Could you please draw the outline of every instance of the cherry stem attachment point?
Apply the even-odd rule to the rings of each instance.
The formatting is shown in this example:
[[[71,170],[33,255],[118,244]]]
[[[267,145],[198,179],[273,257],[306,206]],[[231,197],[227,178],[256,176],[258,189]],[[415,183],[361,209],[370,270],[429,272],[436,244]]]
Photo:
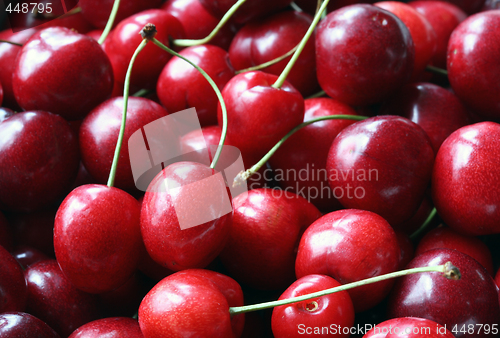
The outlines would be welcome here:
[[[4,40],[0,39],[0,43],[6,43],[16,46],[23,47],[23,44],[17,43],[12,41]]]
[[[424,222],[419,229],[417,229],[414,233],[409,236],[410,240],[416,240],[428,227],[431,223],[437,213],[437,212],[436,208],[433,208],[427,218]]]
[[[436,67],[435,66],[427,65],[426,67],[426,71],[436,74],[447,76],[448,76],[448,74],[447,70]]]
[[[445,278],[453,280],[458,280],[461,278],[460,271],[450,261],[442,265],[426,267],[421,267],[409,269],[378,276],[328,289],[296,297],[275,301],[252,305],[236,307],[230,307],[229,310],[231,316],[244,313],[271,308],[278,306],[286,305],[308,300],[351,289],[385,280],[417,273],[432,272],[441,272]]]
[[[215,92],[221,106],[223,123],[222,126],[222,131],[220,140],[219,145],[211,163],[210,168],[214,169],[216,166],[221,154],[224,145],[227,132],[227,109],[221,93],[215,82],[211,78],[203,69],[185,57],[174,51],[157,40],[154,37],[151,41],[156,45],[165,51],[175,56],[180,58],[188,63],[201,73],[209,83]]]
[[[318,117],[302,123],[294,128],[289,132],[279,141],[276,144],[263,158],[249,169],[245,171],[240,172],[234,179],[233,183],[233,187],[238,186],[245,181],[262,167],[272,156],[286,140],[290,137],[296,132],[305,127],[313,123],[326,120],[344,119],[351,120],[362,121],[369,118],[365,116],[351,115],[330,115],[328,116],[324,116]]]
[[[106,25],[98,41],[98,43],[102,45],[112,29],[114,24],[119,7],[120,3],[120,0],[115,0],[109,17]]]
[[[229,20],[232,16],[238,9],[242,5],[244,4],[246,0],[239,0],[230,8],[212,31],[208,36],[202,39],[177,39],[173,40],[172,45],[180,47],[186,47],[195,46],[199,45],[206,44],[211,41],[211,40]]]

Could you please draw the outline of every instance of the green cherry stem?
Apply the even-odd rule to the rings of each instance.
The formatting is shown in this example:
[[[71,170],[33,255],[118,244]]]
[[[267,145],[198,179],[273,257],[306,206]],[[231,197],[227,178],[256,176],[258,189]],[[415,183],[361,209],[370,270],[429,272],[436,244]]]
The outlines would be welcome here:
[[[0,43],[6,43],[16,46],[23,47],[23,45],[19,43],[13,42],[12,41],[4,40],[0,39]]]
[[[448,74],[447,70],[436,67],[435,66],[427,65],[426,67],[426,71],[436,74],[447,76],[448,76]]]
[[[300,45],[296,45],[296,46],[285,54],[282,55],[274,59],[261,64],[244,69],[236,71],[235,73],[238,74],[263,69],[279,62],[285,59],[291,55],[296,51],[299,46]]]
[[[187,47],[200,45],[208,43],[220,30],[229,20],[232,16],[238,9],[242,5],[244,4],[246,0],[239,0],[230,8],[212,31],[208,36],[202,39],[177,39],[173,40],[172,44],[176,46],[183,47]]]
[[[98,41],[98,43],[102,45],[109,34],[114,24],[115,19],[119,8],[120,2],[120,0],[115,0],[109,17],[106,25]]]
[[[431,223],[437,213],[437,212],[436,208],[433,208],[429,215],[420,228],[417,230],[412,234],[408,237],[412,240],[416,240],[428,227]]]
[[[324,0],[321,6],[317,12],[311,24],[303,38],[299,44],[295,52],[285,68],[280,75],[276,81],[272,86],[273,88],[280,89],[284,83],[289,73],[293,67],[303,50],[309,39],[313,33],[317,25],[321,18],[322,14],[326,9],[326,8],[330,0]]]
[[[385,280],[417,273],[432,272],[441,272],[446,279],[457,280],[461,278],[460,271],[450,261],[442,265],[426,267],[421,267],[409,269],[378,276],[355,282],[324,290],[296,297],[275,301],[252,305],[236,307],[230,307],[229,310],[231,316],[243,313],[266,309],[295,303],[347,290]]]
[[[326,120],[343,119],[360,121],[369,118],[364,116],[350,115],[331,115],[325,116],[318,117],[302,123],[294,128],[289,132],[279,141],[274,146],[263,158],[249,169],[245,171],[240,172],[235,178],[233,182],[233,188],[239,185],[260,169],[272,156],[286,140],[290,137],[296,132],[305,127],[313,123]]]
[[[219,145],[211,163],[210,168],[215,168],[219,159],[224,145],[227,132],[227,109],[221,93],[215,82],[211,78],[204,70],[197,65],[188,59],[176,52],[166,46],[156,39],[154,37],[151,41],[156,45],[165,51],[171,54],[180,58],[188,63],[201,73],[209,83],[215,92],[218,98],[219,102],[221,106],[223,123],[222,126],[222,131],[220,140]]]
[[[320,92],[313,94],[310,96],[305,99],[307,99],[318,98],[323,96],[326,95],[326,92],[322,90]]]
[[[137,97],[144,97],[150,94],[154,93],[154,90],[146,89],[141,89],[132,95],[132,96]]]

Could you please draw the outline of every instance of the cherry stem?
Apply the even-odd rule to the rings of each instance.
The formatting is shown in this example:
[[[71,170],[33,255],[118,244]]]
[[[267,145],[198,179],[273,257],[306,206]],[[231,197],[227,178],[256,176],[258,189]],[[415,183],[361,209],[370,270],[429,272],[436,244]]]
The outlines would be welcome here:
[[[119,158],[124,136],[125,129],[128,104],[130,81],[133,65],[138,55],[146,45],[150,39],[144,38],[139,45],[135,51],[129,63],[127,71],[124,85],[123,102],[123,112],[121,125],[117,142],[110,172],[107,184],[108,187],[113,187],[117,169]]]
[[[322,91],[319,92],[311,95],[312,96],[310,96],[305,99],[310,99],[322,97],[322,96],[326,95],[326,92],[322,90]]]
[[[199,45],[206,44],[216,35],[217,35],[220,30],[229,20],[232,16],[238,9],[242,5],[244,4],[246,0],[239,0],[230,8],[212,31],[208,36],[202,39],[176,39],[171,43],[175,46],[184,47],[196,46]]]
[[[187,62],[203,75],[209,83],[215,92],[218,98],[219,102],[221,106],[223,123],[222,126],[222,131],[220,140],[219,145],[211,163],[210,168],[214,169],[219,159],[224,145],[227,132],[227,109],[221,93],[215,82],[211,78],[204,70],[185,57],[174,51],[163,44],[154,37],[151,41],[156,45],[165,51],[173,55],[178,57]]]
[[[316,14],[311,24],[303,38],[299,44],[295,52],[285,68],[280,75],[276,81],[272,86],[273,88],[280,89],[284,83],[289,73],[293,67],[306,45],[309,39],[313,33],[317,25],[321,18],[322,14],[326,9],[326,8],[330,0],[324,0],[320,8]]]
[[[296,46],[285,54],[282,55],[274,59],[261,64],[244,69],[236,71],[235,73],[238,74],[251,71],[255,71],[258,70],[263,69],[277,63],[285,59],[291,55],[296,51],[299,46],[300,45],[296,45]]]
[[[98,41],[98,43],[102,45],[112,29],[114,24],[119,7],[120,3],[120,0],[115,0],[109,17],[106,25]]]
[[[4,40],[0,39],[0,43],[6,43],[16,46],[23,47],[23,44],[17,43],[12,41]]]
[[[154,93],[154,90],[146,89],[141,89],[132,95],[132,96],[137,97],[144,97],[150,94]]]
[[[447,76],[448,76],[448,74],[447,70],[436,67],[435,66],[427,65],[426,67],[426,71],[436,74]]]
[[[330,115],[328,116],[324,116],[318,117],[302,123],[294,128],[289,132],[279,141],[276,144],[263,158],[249,169],[245,171],[240,172],[235,178],[233,182],[233,188],[239,185],[260,169],[272,156],[286,140],[290,137],[296,132],[305,127],[313,123],[326,120],[344,119],[360,121],[369,118],[365,116],[349,115]]]
[[[230,307],[229,310],[231,316],[243,313],[266,309],[300,302],[328,295],[339,292],[374,283],[394,278],[418,273],[431,272],[441,272],[446,279],[457,280],[461,278],[460,271],[450,262],[444,263],[446,264],[435,266],[413,268],[374,277],[359,281],[320,291],[296,297],[280,300],[245,306],[235,307]]]
[[[417,239],[428,227],[431,223],[437,212],[436,208],[433,208],[427,218],[419,229],[409,236],[410,239],[413,240]]]

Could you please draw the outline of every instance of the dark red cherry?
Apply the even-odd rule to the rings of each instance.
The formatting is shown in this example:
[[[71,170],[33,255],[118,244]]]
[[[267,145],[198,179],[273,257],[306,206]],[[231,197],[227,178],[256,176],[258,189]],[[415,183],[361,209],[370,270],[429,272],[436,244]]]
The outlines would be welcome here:
[[[273,309],[272,320],[272,329],[275,338],[285,338],[302,337],[306,335],[322,336],[333,335],[337,337],[350,337],[350,332],[342,332],[342,328],[352,328],[354,321],[354,310],[350,296],[346,290],[321,297],[288,305],[278,306]],[[287,288],[285,292],[279,297],[279,300],[300,296],[327,289],[336,287],[342,285],[329,276],[312,274],[300,278]],[[328,332],[321,331],[323,327],[328,327]]]
[[[401,231],[406,234],[409,235],[413,234],[416,231],[422,226],[430,214],[433,209],[433,205],[430,197],[425,196],[422,201],[416,213],[408,220],[401,223],[392,225],[395,230]]]
[[[449,261],[459,269],[461,274],[461,280],[451,280],[444,278],[442,274],[436,272],[415,274],[402,277],[397,280],[389,300],[389,314],[391,318],[412,316],[432,320],[446,327],[454,333],[457,338],[464,337],[489,337],[485,330],[467,330],[471,324],[474,329],[480,325],[491,327],[500,321],[500,308],[497,289],[491,276],[479,263],[469,256],[455,250],[443,249],[435,249],[424,253],[414,258],[407,267],[409,268],[430,266],[444,264]]]
[[[42,252],[32,247],[22,245],[13,250],[12,254],[25,271],[29,266],[41,261],[51,259]]]
[[[28,293],[27,312],[41,319],[51,327],[62,337],[67,337],[76,329],[82,325],[98,318],[99,314],[97,304],[97,300],[95,296],[76,289],[60,270],[58,263],[54,260],[48,260],[31,265],[25,272],[26,279],[28,284]]]
[[[0,245],[0,313],[12,311],[22,311],[25,309],[27,297],[27,292],[26,281],[24,277],[22,268],[12,255],[4,248]]]
[[[461,233],[468,235],[480,235],[500,233],[500,176],[500,168],[498,164],[500,160],[500,124],[489,122],[483,122],[464,127],[454,132],[445,140],[437,154],[432,176],[432,197],[438,213],[449,227]]]
[[[409,30],[395,15],[375,6],[362,4],[358,4],[341,8],[329,14],[318,26],[316,36],[316,55],[317,75],[320,86],[329,96],[347,104],[358,106],[369,105],[382,101],[407,82],[411,75],[414,63],[415,51]],[[366,33],[370,31],[370,39],[366,38]]]
[[[457,26],[450,38],[448,46],[447,62],[448,76],[452,89],[461,100],[474,111],[486,118],[495,119],[500,119],[500,103],[498,99],[498,93],[500,89],[500,65],[497,61],[500,54],[500,10],[493,10],[479,13],[468,18]]]
[[[92,321],[80,327],[71,334],[68,338],[100,338],[104,337],[109,338],[144,338],[138,322],[136,319],[121,317],[111,317]]]
[[[248,1],[239,8],[231,19],[238,23],[245,23],[251,20],[274,13],[288,6],[291,2],[291,0],[275,0],[271,2],[267,2],[264,0],[254,0],[252,1]],[[199,0],[202,5],[211,13],[218,18],[221,18],[238,0],[221,0],[217,1],[205,0]]]
[[[457,6],[467,13],[469,15],[476,13],[481,10],[481,9],[485,3],[485,0],[446,0],[444,1],[449,2]]]
[[[121,21],[108,38],[105,47],[105,51],[109,58],[113,68],[114,78],[117,83],[122,86],[124,82],[129,63],[132,56],[142,40],[140,32],[146,24],[151,23],[155,25],[158,32],[155,38],[168,47],[170,46],[170,39],[184,38],[184,30],[180,21],[165,11],[157,9],[152,9],[140,12]],[[149,43],[136,58],[131,76],[131,84],[140,88],[154,89],[160,72],[171,57],[170,54],[151,43]]]
[[[60,337],[54,330],[41,320],[30,314],[21,312],[8,312],[0,314],[0,337],[25,338],[31,337],[42,338],[58,338]]]
[[[217,111],[218,99],[216,94],[207,80],[195,68],[185,61],[177,57],[173,57],[163,69],[159,77],[156,87],[157,95],[161,102],[170,113],[175,113],[188,108],[195,107],[201,126],[207,126],[217,124]],[[219,47],[208,45],[203,45],[186,48],[179,53],[194,63],[204,70],[212,79],[221,91],[227,83],[234,75],[234,70],[229,61],[228,53]]]
[[[113,84],[113,75],[110,61],[98,43],[89,37],[61,27],[54,27],[45,29],[34,34],[21,50],[17,58],[17,64],[13,74],[12,83],[16,100],[24,110],[45,110],[62,116],[70,120],[81,119],[93,108],[110,96]]]
[[[399,267],[400,269],[404,269],[409,262],[413,259],[415,255],[414,250],[414,246],[410,239],[408,235],[401,231],[397,230],[395,230],[396,235],[401,252],[400,255],[399,263]]]
[[[67,122],[61,116],[41,111],[34,111],[15,114],[0,124],[0,170],[2,174],[0,178],[0,209],[27,212],[43,208],[57,201],[67,190],[75,179],[79,162],[78,147],[76,137]]]
[[[0,107],[2,104],[4,94],[3,92],[3,88],[1,84],[1,81],[0,84]]]
[[[390,319],[378,324],[364,335],[363,338],[418,338],[422,337],[433,338],[452,338],[456,337],[448,330],[452,328],[447,328],[431,320],[422,318],[412,317],[404,317],[402,318],[398,318]]]

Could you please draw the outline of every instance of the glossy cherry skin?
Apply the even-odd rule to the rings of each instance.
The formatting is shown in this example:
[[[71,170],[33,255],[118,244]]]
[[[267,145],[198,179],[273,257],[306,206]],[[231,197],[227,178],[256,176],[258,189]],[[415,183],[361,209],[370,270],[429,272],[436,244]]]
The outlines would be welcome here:
[[[412,234],[420,228],[424,223],[430,214],[433,209],[433,205],[430,197],[425,196],[422,201],[416,213],[408,220],[401,223],[392,225],[395,230],[400,231],[408,235]]]
[[[30,314],[21,312],[8,312],[0,314],[0,337],[30,338],[34,337],[39,338],[58,338],[60,337],[54,330],[41,320]]]
[[[339,199],[344,207],[368,210],[376,213],[383,217],[391,224],[398,224],[411,218],[415,213],[420,205],[431,176],[434,154],[429,138],[419,126],[405,118],[387,115],[374,117],[351,125],[344,129],[335,139],[330,149],[327,160],[328,178],[335,197]]]
[[[105,47],[105,51],[111,62],[115,80],[118,84],[123,85],[130,60],[132,56],[142,40],[140,32],[146,24],[151,23],[155,25],[158,32],[155,38],[168,47],[170,47],[170,39],[184,38],[184,30],[181,23],[174,17],[165,11],[157,9],[152,9],[137,13],[120,22],[109,37]],[[160,72],[171,57],[170,54],[160,49],[152,43],[149,43],[141,52],[135,61],[131,76],[131,84],[140,88],[150,89],[154,89]]]
[[[25,271],[29,266],[41,261],[51,259],[46,255],[37,249],[27,246],[23,245],[16,248],[13,252],[11,253]]]
[[[238,71],[273,60],[287,53],[299,44],[312,22],[312,17],[304,13],[293,11],[285,11],[248,24],[238,31],[231,44],[229,55],[232,64]],[[308,41],[298,60],[287,77],[287,79],[304,97],[319,91],[319,86],[316,78],[314,34]],[[285,59],[271,66],[262,69],[262,71],[279,76],[286,66],[291,58],[290,56]]]
[[[3,92],[3,88],[1,84],[1,81],[0,84],[0,107],[2,104],[4,94]]]
[[[73,190],[64,200],[59,208],[55,219],[54,230],[54,245],[56,257],[61,269],[74,286],[89,293],[100,293],[112,290],[122,285],[130,278],[137,267],[141,245],[141,238],[139,221],[140,211],[139,203],[130,195],[119,189],[102,185],[84,185]]]
[[[329,96],[347,104],[355,106],[370,105],[381,101],[390,95],[409,80],[413,69],[415,54],[413,43],[409,30],[396,16],[378,7],[362,4],[358,4],[344,7],[329,14],[318,26],[316,36],[316,55],[317,75],[320,86]],[[371,39],[366,39],[366,34],[369,30]]]
[[[215,282],[208,278],[197,275],[190,275],[188,270],[175,273],[159,282],[144,298],[139,309],[139,323],[145,338],[162,337],[167,331],[171,337],[184,337],[189,335],[202,338],[216,337],[227,338],[237,337],[232,330],[228,301]]]
[[[407,4],[414,8],[426,18],[436,34],[436,49],[433,57],[432,58],[432,64],[437,67],[444,69],[446,69],[447,49],[450,36],[453,31],[459,23],[466,19],[467,14],[457,6],[447,2],[441,1],[412,1]]]
[[[468,235],[480,235],[500,233],[500,178],[500,169],[498,165],[500,157],[499,143],[500,139],[500,124],[489,122],[483,122],[464,127],[456,131],[448,137],[442,145],[437,155],[432,176],[432,197],[438,213],[449,227],[461,233]]]
[[[21,112],[0,123],[0,170],[2,174],[0,178],[0,209],[27,212],[37,210],[52,204],[64,194],[73,182],[77,174],[79,159],[77,140],[68,123],[61,116],[42,111],[35,111],[31,112]]]
[[[14,115],[14,111],[8,108],[4,107],[0,107],[0,123],[2,122],[9,117],[13,115]]]
[[[123,97],[120,96],[107,100],[92,110],[82,122],[79,139],[82,162],[89,173],[98,183],[105,184],[108,180],[123,116]],[[135,184],[130,163],[128,140],[132,134],[149,123],[168,115],[167,111],[157,103],[145,98],[137,97],[129,97],[127,109],[127,116],[124,136],[115,179],[115,186],[122,189],[131,190],[135,188]],[[166,128],[165,133],[173,133]]]
[[[78,4],[84,17],[97,28],[104,29],[106,25],[114,3],[114,0],[80,0]],[[115,27],[118,23],[132,15],[145,10],[159,7],[161,3],[161,0],[144,0],[140,1],[126,0],[121,0],[114,23]]]
[[[452,330],[456,324],[459,330],[465,325],[487,324],[491,325],[500,322],[500,308],[497,289],[493,280],[485,268],[469,256],[454,250],[444,249],[435,249],[424,253],[414,258],[407,267],[410,268],[440,265],[450,261],[460,270],[461,280],[448,280],[439,273],[421,273],[405,276],[397,280],[389,300],[389,318],[410,316],[430,319]],[[472,333],[454,332],[456,337],[489,337],[484,331],[476,330]]]
[[[457,97],[451,92],[439,86],[429,83],[411,83],[404,87],[381,107],[380,114],[395,115],[399,115],[404,117],[419,125],[426,132],[430,139],[435,153],[436,153],[444,140],[454,131],[470,123],[470,119],[466,109]]]
[[[80,327],[71,334],[68,338],[99,338],[103,337],[110,338],[144,338],[137,320],[131,318],[121,317],[111,317],[92,321]]]
[[[11,311],[22,311],[25,309],[27,297],[27,290],[26,283],[21,266],[9,252],[0,245],[0,313]]]
[[[454,338],[455,336],[445,327],[431,320],[422,318],[412,317],[405,317],[399,318],[390,319],[378,324],[364,335],[363,338],[397,338],[395,337],[404,338],[415,338],[419,337],[440,338]]]
[[[259,158],[269,151],[275,144],[293,128],[303,121],[304,113],[304,100],[299,92],[286,81],[280,90],[270,86],[277,80],[278,76],[258,71],[253,71],[236,75],[227,84],[222,92],[222,95],[228,110],[228,130],[226,138],[226,144],[237,147],[245,157]],[[222,127],[222,111],[219,105],[218,112],[218,122]]]
[[[173,271],[177,271],[190,268],[202,268],[208,265],[220,252],[228,240],[232,217],[232,212],[221,216],[214,209],[213,220],[194,227],[181,229],[176,209],[186,213],[190,210],[194,213],[200,214],[200,210],[196,210],[193,202],[219,206],[222,202],[227,191],[225,183],[219,180],[214,184],[210,185],[206,179],[219,177],[214,170],[203,164],[191,162],[178,162],[168,166],[159,173],[150,184],[144,198],[141,211],[141,231],[145,246],[150,256],[157,262]],[[163,187],[179,187],[179,189],[166,192]]]
[[[413,243],[411,241],[408,235],[401,231],[395,230],[396,235],[400,249],[400,253],[399,266],[400,269],[404,269],[406,266],[414,257],[415,256]]]
[[[274,307],[272,317],[272,329],[275,338],[282,338],[303,337],[304,335],[313,333],[315,337],[326,337],[333,335],[340,337],[349,337],[350,333],[342,333],[342,328],[351,328],[354,322],[354,310],[350,296],[346,291],[343,291],[318,298],[287,305]],[[279,298],[279,300],[295,297],[339,286],[342,285],[329,276],[312,274],[303,277],[294,282]],[[316,327],[329,327],[329,333],[316,332],[311,328]]]
[[[271,2],[263,0],[255,0],[244,3],[237,11],[232,18],[233,21],[237,23],[245,23],[251,20],[274,13],[288,6],[292,2],[289,0],[276,0]],[[199,0],[202,5],[211,13],[218,18],[221,18],[238,0],[222,0],[218,1],[204,0]]]
[[[21,50],[17,58],[17,64],[13,74],[12,83],[16,100],[24,110],[44,110],[60,115],[69,120],[81,119],[93,108],[110,96],[113,86],[113,75],[110,61],[97,42],[89,37],[61,27],[54,27],[45,29],[34,34]]]
[[[492,119],[500,119],[500,103],[497,95],[500,90],[500,83],[498,79],[500,75],[500,65],[497,61],[500,53],[500,10],[494,10],[479,13],[468,18],[455,28],[449,40],[447,61],[448,77],[453,90],[460,99],[474,111],[484,117]],[[484,74],[478,78],[477,74]]]
[[[429,250],[441,248],[456,250],[468,255],[477,261],[492,275],[494,274],[492,256],[487,246],[477,238],[463,235],[447,227],[439,227],[428,232],[420,241],[416,249],[415,256]]]
[[[234,200],[234,212],[233,221],[230,231],[230,237],[220,256],[222,262],[232,276],[241,283],[245,284],[258,289],[277,289],[284,288],[294,281],[294,266],[298,243],[303,233],[308,226],[322,215],[311,203],[302,197],[286,191],[262,188],[250,190],[247,195],[239,195]]]
[[[331,211],[341,209],[341,205],[333,195],[328,183],[326,168],[326,160],[331,144],[339,132],[356,121],[352,120],[326,120],[320,122],[316,122],[298,131],[285,142],[276,152],[269,161],[275,172],[275,177],[282,188],[305,197],[319,209],[323,211]],[[304,122],[321,116],[338,115],[357,115],[354,109],[338,101],[328,98],[305,99],[305,111]]]
[[[383,218],[372,212],[352,209],[346,209],[333,212],[325,215],[312,224],[305,232],[300,241],[295,266],[297,279],[312,273],[330,275],[342,284],[353,282],[395,271],[399,267],[400,257],[400,249],[395,232]],[[388,280],[349,290],[356,312],[364,311],[374,306],[387,296],[393,284],[392,280]]]
[[[174,113],[192,107],[196,108],[201,126],[213,125],[217,124],[217,111],[218,99],[216,94],[207,80],[195,68],[185,61],[177,57],[173,57],[163,69],[159,77],[156,87],[157,95],[161,102],[169,112]],[[229,61],[227,52],[219,47],[208,45],[203,45],[186,48],[179,53],[194,63],[204,70],[221,90],[234,75],[234,70]]]

